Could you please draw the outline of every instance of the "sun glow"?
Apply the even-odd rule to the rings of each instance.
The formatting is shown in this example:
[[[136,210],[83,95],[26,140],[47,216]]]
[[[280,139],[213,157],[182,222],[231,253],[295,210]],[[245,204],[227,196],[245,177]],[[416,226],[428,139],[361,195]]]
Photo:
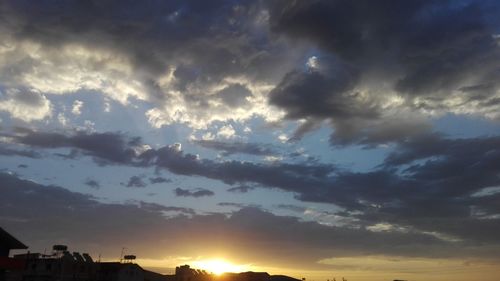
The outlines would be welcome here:
[[[215,259],[213,260],[194,261],[193,263],[193,267],[197,269],[201,269],[213,274],[220,275],[227,272],[238,272],[249,271],[249,266],[247,265],[236,265],[222,259]]]

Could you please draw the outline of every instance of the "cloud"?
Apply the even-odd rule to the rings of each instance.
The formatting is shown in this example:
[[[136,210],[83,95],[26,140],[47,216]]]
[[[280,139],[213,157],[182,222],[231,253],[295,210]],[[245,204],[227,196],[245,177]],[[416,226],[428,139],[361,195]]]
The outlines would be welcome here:
[[[306,208],[300,206],[289,204],[280,204],[276,206],[276,207],[280,209],[288,210],[299,213],[302,213],[306,211]]]
[[[81,114],[81,110],[84,104],[83,102],[79,100],[75,100],[73,103],[71,111],[74,115],[79,115]]]
[[[100,183],[96,180],[88,178],[84,181],[84,184],[90,187],[95,189],[99,189],[101,187]]]
[[[168,183],[172,182],[172,180],[167,178],[161,177],[160,176],[158,177],[149,178],[150,183],[153,184],[164,183]]]
[[[306,3],[279,1],[269,3],[270,25],[273,31],[299,41],[309,42],[320,49],[315,54],[309,57],[303,66],[289,72],[271,92],[269,102],[285,110],[287,118],[308,122],[296,132],[295,140],[324,120],[328,120],[334,128],[332,143],[342,145],[367,141],[381,143],[392,142],[411,136],[410,124],[419,131],[427,126],[424,121],[411,124],[409,115],[414,115],[425,121],[426,117],[449,113],[478,115],[494,119],[498,119],[499,84],[496,80],[500,51],[493,35],[497,33],[499,23],[493,19],[500,12],[500,6],[493,2],[466,1],[460,5],[449,2],[422,1],[403,5],[397,1],[386,1],[379,3],[368,1],[353,3],[346,1],[315,1]],[[388,122],[392,129],[383,130]],[[401,131],[395,128],[409,128]]]
[[[231,107],[239,107],[243,104],[248,103],[247,97],[253,96],[248,88],[241,84],[236,83],[228,86],[219,91],[216,95],[220,98],[221,101]]]
[[[182,175],[196,175],[223,181],[228,184],[239,184],[252,183],[261,185],[267,187],[275,187],[294,192],[301,192],[305,187],[309,187],[311,191],[314,190],[324,188],[329,185],[328,181],[329,175],[336,170],[332,165],[322,164],[313,164],[305,163],[301,164],[279,163],[264,164],[248,162],[236,161],[235,160],[219,162],[207,159],[200,159],[199,156],[191,154],[185,154],[175,146],[166,146],[156,150],[151,150],[142,156],[148,163],[154,163],[158,167],[167,169],[171,172]]]
[[[6,24],[0,30],[0,35],[5,43],[0,52],[2,63],[0,84],[16,89],[22,86],[50,95],[72,93],[83,90],[97,91],[124,105],[130,104],[134,99],[149,102],[152,107],[146,114],[152,126],[157,127],[179,122],[195,128],[205,128],[214,121],[247,120],[255,114],[270,119],[279,114],[266,104],[266,95],[271,83],[301,54],[280,41],[267,38],[268,31],[262,20],[262,9],[258,2],[230,3],[222,1],[208,5],[196,1],[184,3],[176,2],[160,3],[152,1],[145,5],[112,1],[105,4],[90,4],[83,7],[75,0],[62,7],[51,3],[40,3],[30,5],[8,2],[0,8],[0,15]],[[50,13],[71,15],[55,23]],[[129,11],[135,11],[135,23],[126,20]],[[254,43],[264,39],[264,46],[259,46]],[[92,24],[87,24],[92,13]]]
[[[393,1],[387,1],[383,4],[366,1],[359,3],[350,3],[346,1],[316,1],[308,3],[280,3],[272,5],[270,21],[273,29],[291,36],[310,40],[345,61],[355,65],[362,70],[365,75],[372,75],[369,70],[378,69],[385,78],[396,77],[397,72],[402,73],[394,81],[396,90],[406,94],[422,96],[448,95],[455,89],[459,89],[462,83],[473,83],[467,86],[490,84],[497,65],[489,60],[498,57],[499,52],[494,43],[495,26],[498,22],[492,21],[490,17],[498,13],[500,7],[494,2],[479,3],[474,1],[467,1],[460,5],[453,3],[437,3],[433,1],[422,1],[406,5]],[[435,12],[429,14],[430,9]]]
[[[174,191],[175,195],[179,197],[192,197],[196,198],[215,195],[215,193],[210,190],[201,188],[193,189],[189,190],[189,189],[176,188]]]
[[[254,143],[232,142],[225,142],[214,140],[193,140],[192,142],[205,148],[221,151],[222,155],[227,156],[234,154],[238,154],[259,155],[263,156],[268,155],[274,155],[278,153],[268,146],[270,145],[258,144]]]
[[[255,187],[246,185],[239,185],[241,186],[236,186],[228,189],[227,191],[232,192],[242,193],[246,193],[254,189],[255,189]]]
[[[270,103],[286,110],[286,118],[299,120],[299,125],[292,137],[283,141],[298,141],[307,133],[320,127],[325,119],[335,129],[331,136],[330,142],[334,145],[360,144],[367,147],[398,141],[402,139],[430,131],[431,127],[424,118],[408,110],[398,113],[394,112],[395,102],[391,100],[391,96],[381,97],[371,94],[366,90],[356,88],[359,77],[359,70],[334,58],[326,57],[316,60],[314,69],[296,70],[288,73],[283,79],[270,93]]]
[[[239,203],[231,202],[221,202],[216,204],[219,206],[226,207],[233,207],[241,209],[241,208],[248,207],[248,204]]]
[[[27,145],[36,148],[52,149],[59,148],[64,148],[77,149],[87,155],[94,157],[100,164],[121,163],[131,163],[140,148],[137,144],[141,143],[139,138],[129,138],[120,133],[90,133],[82,131],[78,131],[71,135],[67,135],[59,133],[51,133],[35,131],[24,128],[17,128],[15,132],[11,134],[7,134],[7,137],[12,139],[15,143]]]
[[[236,132],[232,126],[232,125],[228,124],[230,125],[225,125],[220,128],[217,133],[217,136],[226,139],[230,139],[235,137]]]
[[[50,101],[41,93],[24,89],[7,89],[5,95],[0,95],[0,111],[7,111],[14,118],[27,122],[44,119],[51,116],[52,109]]]
[[[156,164],[178,174],[203,176],[230,184],[255,184],[265,187],[271,187],[293,192],[299,200],[317,202],[332,203],[353,212],[360,212],[356,217],[370,223],[386,221],[402,224],[419,231],[436,231],[476,241],[496,241],[496,238],[484,234],[486,229],[498,224],[498,219],[491,219],[482,223],[480,218],[470,214],[471,207],[482,211],[484,216],[496,215],[500,211],[491,204],[496,200],[478,200],[470,195],[485,187],[499,185],[496,174],[499,145],[495,137],[460,140],[456,140],[439,137],[433,141],[428,141],[427,146],[435,151],[431,154],[425,151],[421,156],[412,156],[404,163],[408,166],[393,167],[389,165],[403,156],[416,154],[410,149],[405,149],[405,143],[401,144],[401,155],[396,151],[388,156],[386,165],[372,171],[360,173],[341,170],[336,170],[334,166],[314,163],[304,164],[262,164],[234,161],[216,162],[166,147],[158,149]],[[476,227],[463,232],[456,227],[443,223],[433,229],[432,225],[422,224],[421,220],[431,218],[435,221],[449,221],[458,220]],[[428,161],[412,163],[414,159],[419,162],[422,157],[429,158]],[[441,152],[433,147],[447,148]],[[420,149],[417,144],[414,149]]]
[[[7,156],[18,156],[32,158],[41,158],[41,154],[33,150],[21,150],[12,148],[7,145],[2,144],[1,146],[0,144],[0,155]]]
[[[344,209],[348,217],[354,218],[367,226],[385,222],[406,227],[415,231],[435,232],[439,235],[449,235],[472,241],[497,241],[496,237],[489,235],[487,229],[500,226],[497,216],[500,212],[497,202],[498,194],[478,198],[474,194],[487,187],[500,185],[497,174],[500,145],[498,137],[482,137],[466,139],[450,139],[438,134],[413,137],[399,143],[395,150],[387,156],[382,165],[368,172],[353,172],[328,164],[322,164],[313,159],[297,163],[276,162],[260,163],[231,160],[226,161],[206,159],[184,152],[179,143],[154,149],[148,147],[139,151],[136,147],[145,147],[139,139],[111,133],[76,134],[71,137],[54,133],[39,133],[18,129],[18,135],[11,136],[14,140],[26,145],[51,148],[74,146],[93,157],[97,164],[106,161],[117,164],[147,167],[163,168],[176,175],[199,176],[220,181],[234,186],[230,191],[247,192],[249,187],[274,188],[294,193],[296,198],[303,201],[330,203]],[[214,193],[208,190],[190,190],[179,188],[175,191],[178,196],[208,196]],[[422,223],[427,219],[432,219],[435,223]],[[112,148],[104,150],[112,143]]]
[[[139,207],[146,210],[154,212],[173,212],[182,214],[195,215],[197,215],[196,214],[195,210],[191,208],[187,208],[170,206],[166,206],[154,203],[148,202],[140,201],[138,202],[132,202],[134,203],[138,203]]]
[[[287,118],[299,119],[309,117],[325,118],[329,117],[338,118],[348,118],[352,116],[371,118],[376,117],[377,113],[370,109],[371,105],[357,102],[358,97],[354,94],[349,92],[353,87],[357,79],[357,74],[355,69],[350,69],[348,66],[336,61],[332,58],[321,62],[321,66],[317,69],[301,71],[296,70],[288,73],[278,85],[270,92],[270,102],[275,105],[285,108],[287,113]]]
[[[197,130],[207,128],[215,123],[224,124],[219,136],[229,138],[235,134],[227,124],[245,122],[253,118],[261,118],[270,123],[289,118],[298,122],[300,126],[290,140],[298,140],[306,133],[326,123],[333,127],[332,145],[359,144],[370,147],[429,132],[428,118],[449,113],[481,116],[498,120],[499,105],[498,60],[500,56],[498,45],[498,23],[495,19],[500,8],[494,1],[465,1],[460,5],[449,2],[422,1],[406,5],[394,1],[350,3],[346,1],[318,1],[299,3],[285,1],[232,3],[223,1],[208,5],[197,2],[151,2],[147,5],[116,1],[82,6],[74,0],[63,6],[43,2],[28,6],[10,1],[0,7],[0,14],[5,24],[0,30],[4,44],[0,51],[0,83],[7,94],[0,102],[0,109],[9,112],[12,117],[30,122],[50,117],[52,110],[50,99],[54,95],[88,91],[97,92],[126,106],[139,101],[149,106],[144,115],[153,128],[180,123]],[[37,103],[20,103],[24,96],[37,96]],[[50,14],[65,14],[69,16],[56,22]],[[134,22],[127,21],[128,11],[135,11]],[[65,120],[64,115],[58,115],[63,124]],[[88,24],[91,13],[93,24]]]
[[[163,258],[157,249],[169,246],[171,255],[195,256],[200,254],[200,249],[210,251],[223,248],[227,250],[227,255],[233,255],[244,262],[258,259],[264,265],[274,260],[278,261],[276,266],[285,264],[318,269],[317,260],[335,257],[351,257],[371,255],[383,255],[387,256],[457,258],[463,257],[498,258],[498,246],[477,244],[469,245],[462,242],[449,242],[438,239],[432,235],[410,232],[375,232],[360,228],[329,226],[319,224],[315,222],[304,222],[295,217],[278,216],[254,207],[246,207],[227,215],[219,214],[198,215],[190,209],[165,206],[154,203],[136,201],[123,204],[101,203],[91,196],[72,192],[58,186],[45,186],[10,175],[2,173],[0,177],[2,197],[0,197],[0,209],[2,213],[2,225],[14,233],[34,251],[43,248],[62,240],[73,249],[80,249],[112,258],[116,255],[115,245],[128,245],[143,255],[153,258]],[[33,232],[28,230],[42,226],[50,228],[51,232]],[[167,212],[179,215],[166,216]],[[301,252],[300,256],[292,254]],[[56,227],[62,224],[64,228]],[[184,233],[190,233],[188,238]]]
[[[127,187],[142,188],[147,186],[147,184],[143,181],[141,176],[131,176],[128,181],[125,185]]]

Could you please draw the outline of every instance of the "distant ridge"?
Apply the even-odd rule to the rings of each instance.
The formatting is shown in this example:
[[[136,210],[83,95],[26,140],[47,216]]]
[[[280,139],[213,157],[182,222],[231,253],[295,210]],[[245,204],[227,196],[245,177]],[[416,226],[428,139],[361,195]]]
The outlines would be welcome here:
[[[271,281],[300,281],[302,280],[294,278],[284,275],[271,275],[268,280]]]

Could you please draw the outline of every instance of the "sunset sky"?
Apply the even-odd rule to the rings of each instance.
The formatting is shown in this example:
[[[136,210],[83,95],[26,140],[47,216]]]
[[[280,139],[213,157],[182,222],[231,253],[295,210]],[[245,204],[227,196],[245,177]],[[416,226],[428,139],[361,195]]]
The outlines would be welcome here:
[[[435,1],[290,1],[216,1],[0,0],[0,226],[27,244],[32,252],[50,250],[53,244],[67,244],[72,251],[89,252],[93,257],[116,261],[122,252],[138,255],[140,264],[162,272],[186,262],[196,267],[227,267],[231,271],[264,271],[317,281],[345,277],[350,281],[415,280],[497,280],[500,273],[500,1],[477,0]]]

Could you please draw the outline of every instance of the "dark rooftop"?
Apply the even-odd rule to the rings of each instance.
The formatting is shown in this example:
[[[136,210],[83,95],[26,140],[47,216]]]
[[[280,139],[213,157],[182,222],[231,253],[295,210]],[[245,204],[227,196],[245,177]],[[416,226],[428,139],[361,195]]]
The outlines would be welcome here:
[[[18,240],[2,228],[0,226],[0,247],[11,249],[27,249],[28,247],[24,244]]]

